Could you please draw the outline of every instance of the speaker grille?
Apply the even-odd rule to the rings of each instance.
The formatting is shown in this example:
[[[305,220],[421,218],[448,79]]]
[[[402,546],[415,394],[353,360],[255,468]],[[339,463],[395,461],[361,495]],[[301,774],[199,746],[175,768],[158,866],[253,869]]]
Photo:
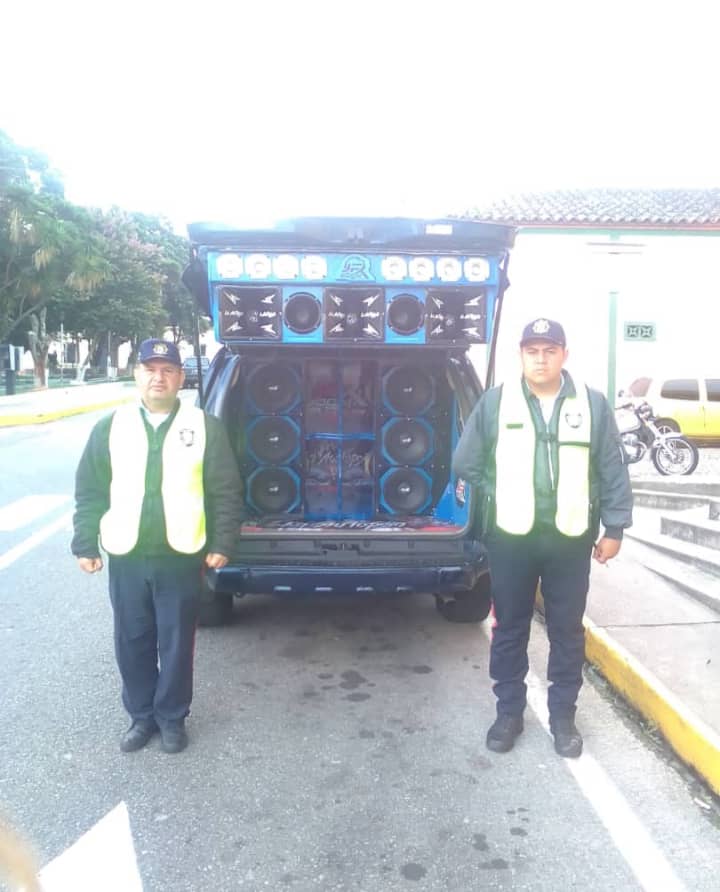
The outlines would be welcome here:
[[[257,287],[223,286],[218,291],[219,325],[221,338],[230,340],[235,339],[280,340],[281,299],[281,293],[279,288]]]
[[[259,366],[252,370],[248,383],[248,391],[251,401],[260,414],[271,413],[280,413],[289,411],[296,405],[300,398],[300,385],[298,376],[291,366],[281,363],[272,363]]]
[[[289,512],[299,503],[299,482],[296,474],[288,468],[266,468],[258,469],[252,473],[248,479],[248,502],[261,513],[274,514]]]
[[[317,329],[320,324],[322,314],[320,302],[311,294],[306,292],[296,292],[289,297],[284,308],[284,318],[286,326],[296,334],[307,334]]]
[[[323,305],[325,324],[325,340],[353,340],[380,341],[383,337],[385,308],[385,297],[382,288],[328,288],[324,290]]]
[[[291,419],[281,416],[261,416],[253,421],[248,430],[248,447],[251,454],[258,462],[266,464],[284,464],[292,460],[297,456],[300,446],[299,428]]]
[[[414,514],[422,512],[430,504],[432,483],[430,478],[424,471],[414,468],[392,468],[384,474],[381,481],[381,495],[382,501],[387,510],[394,514]]]
[[[418,465],[424,463],[431,455],[433,444],[433,435],[432,430],[428,424],[420,419],[404,418],[393,418],[386,423],[383,429],[383,447],[386,455],[390,462],[403,465]]]
[[[430,289],[427,298],[426,337],[428,342],[449,341],[457,340],[486,343],[486,298],[484,290],[450,289]]]
[[[400,294],[390,302],[387,313],[388,326],[399,335],[412,335],[421,329],[424,323],[424,307],[422,303],[416,296],[409,294]]]
[[[401,366],[393,369],[386,374],[383,384],[383,395],[386,403],[390,410],[398,414],[413,416],[422,414],[430,408],[435,398],[435,389],[433,377],[420,367],[412,366]]]

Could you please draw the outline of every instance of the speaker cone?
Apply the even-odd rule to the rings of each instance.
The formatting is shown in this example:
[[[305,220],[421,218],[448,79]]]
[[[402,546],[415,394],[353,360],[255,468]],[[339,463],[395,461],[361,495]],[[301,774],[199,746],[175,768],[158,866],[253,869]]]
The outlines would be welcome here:
[[[384,383],[384,393],[386,402],[391,410],[400,414],[412,416],[422,414],[432,405],[435,396],[433,378],[421,368],[409,366],[395,367],[386,375]]]
[[[249,394],[252,401],[260,411],[269,413],[276,412],[280,413],[288,411],[299,401],[299,380],[295,371],[289,366],[279,363],[260,365],[252,371],[248,386]]]
[[[280,416],[269,416],[259,418],[253,422],[248,432],[248,446],[251,453],[259,462],[267,464],[283,464],[291,460],[297,453],[299,445],[299,434],[297,426],[288,418]]]
[[[319,326],[321,319],[321,309],[319,301],[311,294],[306,292],[298,292],[290,296],[284,308],[284,319],[287,326],[294,332],[300,334],[306,334],[313,331]]]
[[[261,468],[252,473],[248,480],[248,500],[256,509],[263,513],[274,514],[287,512],[297,504],[298,498],[298,484],[297,477],[290,470],[283,468]]]
[[[398,464],[409,465],[421,464],[426,461],[432,451],[432,429],[425,423],[418,419],[395,418],[387,422],[383,430],[383,443],[385,451],[390,461]]]
[[[402,335],[410,335],[416,333],[424,325],[424,307],[422,303],[416,296],[409,294],[403,294],[394,298],[389,305],[387,317],[389,327],[395,332]]]
[[[418,513],[427,507],[431,498],[431,481],[427,474],[418,469],[410,468],[395,468],[387,472],[383,476],[381,484],[382,500],[391,512],[397,514],[413,514]]]

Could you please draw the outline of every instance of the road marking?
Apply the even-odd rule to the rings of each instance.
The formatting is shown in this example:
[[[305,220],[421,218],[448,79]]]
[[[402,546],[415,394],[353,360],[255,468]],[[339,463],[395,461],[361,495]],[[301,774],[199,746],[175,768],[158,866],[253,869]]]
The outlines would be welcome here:
[[[642,889],[651,892],[661,889],[665,892],[687,892],[685,887],[628,802],[596,760],[588,752],[583,752],[580,758],[563,760],[573,775],[579,787],[605,827],[619,852],[635,876]],[[526,676],[528,704],[549,736],[547,699],[547,689],[538,677],[532,671]],[[491,632],[488,624],[483,624],[483,631],[490,640]]]
[[[67,530],[71,527],[72,521],[72,512],[67,512],[57,520],[35,532],[29,537],[0,556],[0,570],[5,569],[28,552],[57,532],[62,529]]]
[[[44,892],[142,892],[142,883],[137,863],[127,807],[125,803],[121,802],[68,849],[40,870],[39,878]]]
[[[37,519],[50,512],[68,501],[70,495],[28,495],[0,508],[0,532],[9,532],[28,525]]]

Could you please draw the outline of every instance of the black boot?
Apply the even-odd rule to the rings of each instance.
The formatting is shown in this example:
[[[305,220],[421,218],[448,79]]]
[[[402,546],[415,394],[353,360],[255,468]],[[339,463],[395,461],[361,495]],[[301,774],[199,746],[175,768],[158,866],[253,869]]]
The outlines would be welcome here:
[[[161,742],[161,748],[165,753],[174,754],[182,751],[188,746],[188,737],[184,726],[184,722],[180,721],[165,725],[160,726]]]
[[[134,720],[120,742],[120,750],[127,753],[136,751],[146,746],[150,740],[159,729],[152,719],[146,720]]]
[[[551,719],[550,726],[550,730],[554,737],[554,744],[556,753],[566,758],[577,758],[581,755],[583,748],[583,739],[574,722],[573,718],[569,717]]]
[[[517,736],[523,731],[524,725],[522,715],[499,715],[488,731],[486,741],[487,748],[498,753],[505,753],[512,749]]]

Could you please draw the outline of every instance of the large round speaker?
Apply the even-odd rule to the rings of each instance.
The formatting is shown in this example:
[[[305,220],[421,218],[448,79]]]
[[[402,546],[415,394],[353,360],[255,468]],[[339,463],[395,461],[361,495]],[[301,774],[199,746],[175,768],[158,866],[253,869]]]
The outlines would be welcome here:
[[[423,470],[415,468],[392,468],[381,477],[381,501],[388,511],[394,514],[417,514],[426,509],[431,500],[431,490],[432,482],[429,476]]]
[[[292,470],[285,468],[268,467],[259,468],[249,476],[247,486],[247,497],[250,504],[260,512],[270,514],[284,513],[290,511],[297,506],[299,499],[299,481],[297,476]]]
[[[312,332],[321,324],[321,306],[319,302],[312,294],[305,292],[298,292],[291,295],[284,306],[284,317],[285,323],[289,329],[298,334],[306,334]]]
[[[392,418],[384,425],[382,433],[382,443],[385,454],[391,463],[406,465],[418,465],[423,463],[431,456],[433,445],[433,430],[423,419],[401,418]]]
[[[400,366],[393,369],[386,374],[383,383],[383,393],[386,403],[391,410],[399,414],[410,416],[422,414],[433,404],[435,397],[435,387],[433,377],[421,368],[414,366]]]
[[[248,383],[248,392],[251,400],[260,413],[281,413],[289,411],[296,405],[300,398],[300,384],[298,376],[292,367],[282,363],[272,363],[258,366],[251,371]]]
[[[389,305],[387,313],[387,321],[390,328],[395,332],[402,335],[411,335],[420,330],[424,323],[424,305],[416,296],[409,294],[401,294],[394,298]]]
[[[281,416],[262,416],[253,420],[248,429],[247,438],[248,449],[252,456],[259,462],[265,464],[284,464],[294,459],[300,448],[300,434],[298,426],[289,418]]]

